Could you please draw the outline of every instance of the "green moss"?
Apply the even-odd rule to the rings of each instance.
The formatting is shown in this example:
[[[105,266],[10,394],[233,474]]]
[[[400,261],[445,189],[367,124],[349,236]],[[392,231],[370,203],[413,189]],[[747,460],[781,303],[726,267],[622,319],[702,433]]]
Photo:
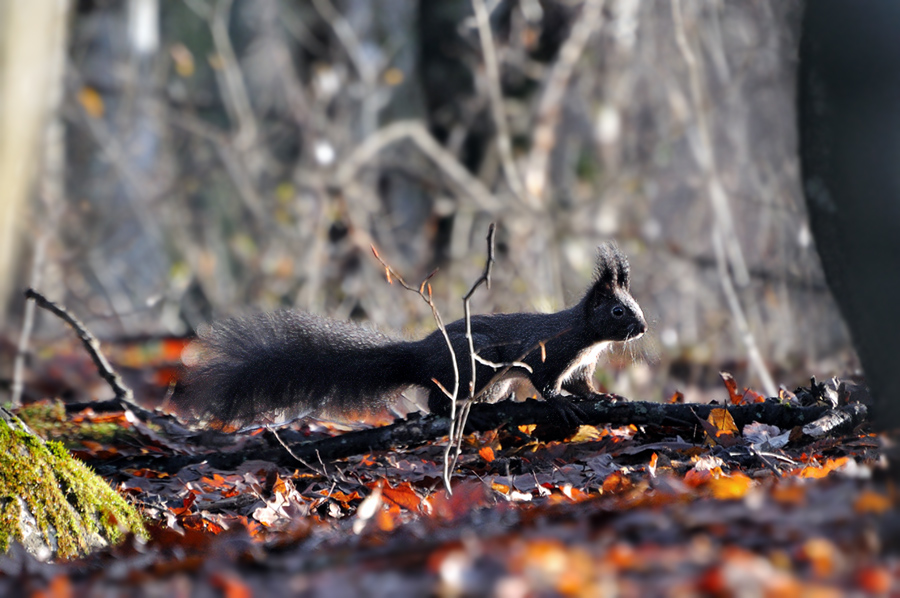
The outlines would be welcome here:
[[[66,414],[64,402],[58,400],[33,403],[17,410],[16,415],[41,437],[48,440],[60,440],[70,449],[79,448],[81,439],[87,439],[106,444],[113,444],[124,441],[129,435],[129,431],[114,421],[94,422],[87,418],[77,422],[71,421]]]
[[[24,540],[20,499],[24,502],[35,521],[35,526],[47,546],[53,546],[60,557],[69,558],[86,553],[99,544],[98,537],[109,543],[119,542],[127,530],[141,536],[147,536],[138,512],[100,477],[70,455],[59,442],[44,442],[26,432],[13,428],[4,420],[0,420],[0,550],[6,551],[13,539]]]

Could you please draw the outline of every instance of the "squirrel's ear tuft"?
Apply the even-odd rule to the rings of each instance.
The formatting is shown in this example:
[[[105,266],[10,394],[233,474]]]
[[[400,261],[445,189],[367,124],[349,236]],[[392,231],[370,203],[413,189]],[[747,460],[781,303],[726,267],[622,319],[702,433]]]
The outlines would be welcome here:
[[[610,241],[600,245],[597,252],[596,281],[601,286],[610,288],[617,287],[628,289],[630,281],[630,274],[629,265],[626,257],[619,249],[615,242]]]

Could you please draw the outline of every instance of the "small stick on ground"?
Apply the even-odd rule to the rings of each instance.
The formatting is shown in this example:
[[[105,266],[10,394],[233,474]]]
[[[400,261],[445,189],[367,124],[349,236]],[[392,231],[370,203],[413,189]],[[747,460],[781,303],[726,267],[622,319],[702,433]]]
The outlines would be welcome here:
[[[395,280],[407,290],[417,293],[431,308],[432,314],[438,328],[441,332],[449,350],[454,373],[454,385],[452,391],[445,388],[436,378],[432,380],[449,399],[451,404],[449,442],[451,446],[455,433],[454,428],[460,383],[460,375],[455,351],[437,307],[433,300],[432,288],[429,281],[436,274],[437,270],[431,272],[423,281],[418,288],[411,287],[395,270],[381,258],[374,246],[372,246],[373,253],[385,269],[385,273],[389,283]],[[448,463],[445,457],[444,476],[444,481],[448,494],[452,494],[449,483]]]
[[[470,299],[479,286],[483,284],[490,290],[492,269],[495,262],[494,241],[496,226],[494,222],[490,223],[486,240],[487,244],[487,257],[484,269],[481,275],[474,283],[463,299],[465,326],[470,359],[471,377],[466,404],[457,417],[452,413],[451,432],[445,454],[444,481],[448,494],[452,494],[449,482],[449,477],[457,462],[461,451],[461,445],[471,406],[475,399],[476,379],[476,363],[478,356],[475,351],[471,328],[471,316]],[[451,460],[451,452],[454,453]]]
[[[67,312],[65,308],[49,300],[33,288],[25,290],[25,298],[32,300],[39,306],[49,311],[67,323],[77,334],[91,357],[100,375],[109,385],[115,394],[116,399],[123,401],[134,406],[133,391],[125,385],[120,376],[114,370],[100,350],[100,343],[79,320]]]

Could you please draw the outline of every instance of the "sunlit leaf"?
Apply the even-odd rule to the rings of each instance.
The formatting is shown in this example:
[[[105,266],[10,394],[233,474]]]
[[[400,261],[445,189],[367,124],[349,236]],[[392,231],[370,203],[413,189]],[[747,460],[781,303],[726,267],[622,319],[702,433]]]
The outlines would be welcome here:
[[[170,47],[169,52],[178,75],[184,78],[192,76],[195,71],[195,64],[193,55],[187,47],[181,43],[175,43]]]
[[[418,511],[422,501],[422,499],[408,482],[403,482],[394,487],[389,484],[384,484],[381,489],[382,495],[386,502],[393,503],[402,508],[412,512]]]
[[[573,443],[595,441],[607,434],[605,430],[600,430],[594,426],[584,425],[580,425],[576,431],[568,440]]]
[[[824,538],[812,538],[803,544],[801,551],[801,557],[808,561],[815,576],[821,578],[827,577],[833,574],[836,569],[836,562],[838,558],[839,552],[834,544],[830,541]]]
[[[891,510],[893,507],[893,501],[887,496],[872,490],[865,490],[858,495],[853,505],[855,512],[860,513],[870,513],[881,514]]]
[[[736,472],[729,475],[711,479],[708,484],[712,492],[713,497],[719,500],[731,500],[743,498],[753,485],[753,481],[747,476],[740,472]]]
[[[613,494],[620,493],[631,488],[632,484],[628,478],[621,471],[616,471],[609,475],[604,481],[602,485],[602,492],[605,494]]]
[[[866,566],[857,571],[854,577],[857,585],[860,589],[872,595],[887,595],[890,591],[894,582],[894,577],[890,571],[885,566]]]
[[[80,104],[87,114],[93,118],[98,118],[102,117],[105,111],[105,106],[103,98],[98,91],[93,88],[85,86],[80,89],[77,96]]]
[[[845,465],[849,459],[848,457],[843,457],[836,459],[828,459],[825,464],[820,467],[808,466],[799,471],[800,477],[817,479],[826,477],[828,475],[833,471]]]
[[[727,372],[721,371],[719,374],[728,392],[731,404],[742,404],[743,394],[738,391],[737,383],[732,375]]]

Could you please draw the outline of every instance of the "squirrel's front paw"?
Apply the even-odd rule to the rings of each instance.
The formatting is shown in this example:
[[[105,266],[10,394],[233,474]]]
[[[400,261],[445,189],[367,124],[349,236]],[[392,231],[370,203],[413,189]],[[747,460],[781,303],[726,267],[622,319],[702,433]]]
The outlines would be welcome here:
[[[615,394],[607,393],[591,393],[587,398],[591,400],[608,402],[613,403],[625,401],[627,400],[623,397]]]
[[[553,409],[557,414],[560,421],[567,426],[574,428],[583,424],[586,417],[585,413],[580,407],[564,396],[557,395],[553,396],[545,397],[545,400]]]

